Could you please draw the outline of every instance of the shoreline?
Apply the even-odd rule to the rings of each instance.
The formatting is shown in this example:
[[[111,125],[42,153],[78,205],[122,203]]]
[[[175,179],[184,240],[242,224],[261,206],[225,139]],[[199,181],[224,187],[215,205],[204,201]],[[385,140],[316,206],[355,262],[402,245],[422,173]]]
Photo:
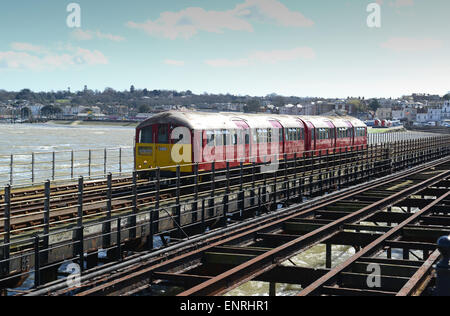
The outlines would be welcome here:
[[[80,120],[72,121],[56,120],[52,120],[45,123],[43,124],[54,125],[76,126],[109,126],[130,127],[137,127],[138,123],[140,122],[124,121],[78,121]]]
[[[69,121],[65,120],[50,120],[46,122],[26,123],[18,123],[0,122],[0,124],[11,125],[25,125],[23,124],[32,125],[48,125],[69,126],[106,126],[127,127],[131,127],[135,128],[140,123],[131,121],[87,121],[73,120]]]

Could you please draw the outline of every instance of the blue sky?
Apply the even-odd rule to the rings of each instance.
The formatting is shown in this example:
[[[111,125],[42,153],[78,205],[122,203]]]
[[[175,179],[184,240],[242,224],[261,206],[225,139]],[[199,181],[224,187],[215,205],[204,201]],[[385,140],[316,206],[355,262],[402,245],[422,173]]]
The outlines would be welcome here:
[[[102,90],[107,87],[123,90],[134,84],[137,88],[191,90],[197,93],[230,93],[246,95],[265,95],[271,93],[286,95],[335,97],[359,96],[372,97],[395,97],[415,92],[443,94],[450,91],[450,25],[447,21],[450,4],[448,0],[229,0],[158,1],[148,0],[113,1],[99,0],[74,0],[81,6],[81,28],[70,28],[66,25],[68,0],[16,0],[3,3],[0,15],[0,89],[17,90],[25,88],[40,91],[67,89],[80,90],[86,85],[92,89]],[[381,5],[381,28],[368,28],[366,21],[368,16],[367,5],[376,1]]]

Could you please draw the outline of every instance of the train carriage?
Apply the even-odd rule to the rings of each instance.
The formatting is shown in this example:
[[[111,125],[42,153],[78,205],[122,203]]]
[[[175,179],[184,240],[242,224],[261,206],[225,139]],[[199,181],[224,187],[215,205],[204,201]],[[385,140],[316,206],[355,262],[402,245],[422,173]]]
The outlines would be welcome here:
[[[353,138],[353,125],[348,119],[334,118],[333,122],[336,128],[336,147],[337,151],[346,151],[353,146],[354,141]]]
[[[355,146],[363,146],[363,148],[367,148],[368,130],[367,125],[363,122],[357,119],[352,117],[348,117],[347,120],[353,127],[353,141],[352,145]]]
[[[284,159],[285,155],[289,159],[293,159],[295,155],[300,156],[307,152],[318,154],[332,153],[336,148],[348,148],[354,145],[367,145],[367,126],[355,118],[345,117],[296,116],[286,115],[223,113],[182,112],[171,111],[156,115],[139,125],[136,130],[135,163],[136,170],[144,170],[160,167],[164,170],[172,173],[176,171],[176,166],[180,164],[182,173],[193,173],[194,163],[199,163],[199,171],[210,171],[212,167],[211,162],[215,162],[215,169],[225,169],[228,160],[230,167],[237,167],[241,163],[248,164],[268,162],[272,159]]]

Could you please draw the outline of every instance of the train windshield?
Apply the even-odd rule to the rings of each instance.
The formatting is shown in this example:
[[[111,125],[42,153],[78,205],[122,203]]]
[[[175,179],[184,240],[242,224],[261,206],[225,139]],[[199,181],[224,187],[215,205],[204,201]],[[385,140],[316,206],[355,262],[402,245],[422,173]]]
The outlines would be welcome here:
[[[153,143],[153,126],[149,126],[141,130],[141,136],[140,143]]]
[[[158,143],[161,144],[168,144],[169,142],[169,136],[168,125],[159,125],[158,128]]]

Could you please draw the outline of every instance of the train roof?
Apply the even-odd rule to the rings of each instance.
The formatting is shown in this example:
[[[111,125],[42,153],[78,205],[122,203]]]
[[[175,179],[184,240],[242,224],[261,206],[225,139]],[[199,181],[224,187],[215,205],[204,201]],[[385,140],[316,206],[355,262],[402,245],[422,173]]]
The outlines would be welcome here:
[[[300,121],[311,122],[317,128],[330,128],[328,121],[337,127],[350,127],[346,122],[350,122],[354,127],[366,126],[363,122],[355,118],[348,116],[338,116],[334,117],[330,116],[301,116],[287,115],[265,114],[250,114],[226,112],[222,113],[198,112],[168,111],[156,115],[141,123],[137,128],[140,129],[157,124],[171,124],[180,126],[184,126],[192,130],[207,130],[234,129],[238,128],[234,121],[243,121],[251,128],[274,128],[270,121],[278,121],[284,128],[298,128],[304,126]]]

